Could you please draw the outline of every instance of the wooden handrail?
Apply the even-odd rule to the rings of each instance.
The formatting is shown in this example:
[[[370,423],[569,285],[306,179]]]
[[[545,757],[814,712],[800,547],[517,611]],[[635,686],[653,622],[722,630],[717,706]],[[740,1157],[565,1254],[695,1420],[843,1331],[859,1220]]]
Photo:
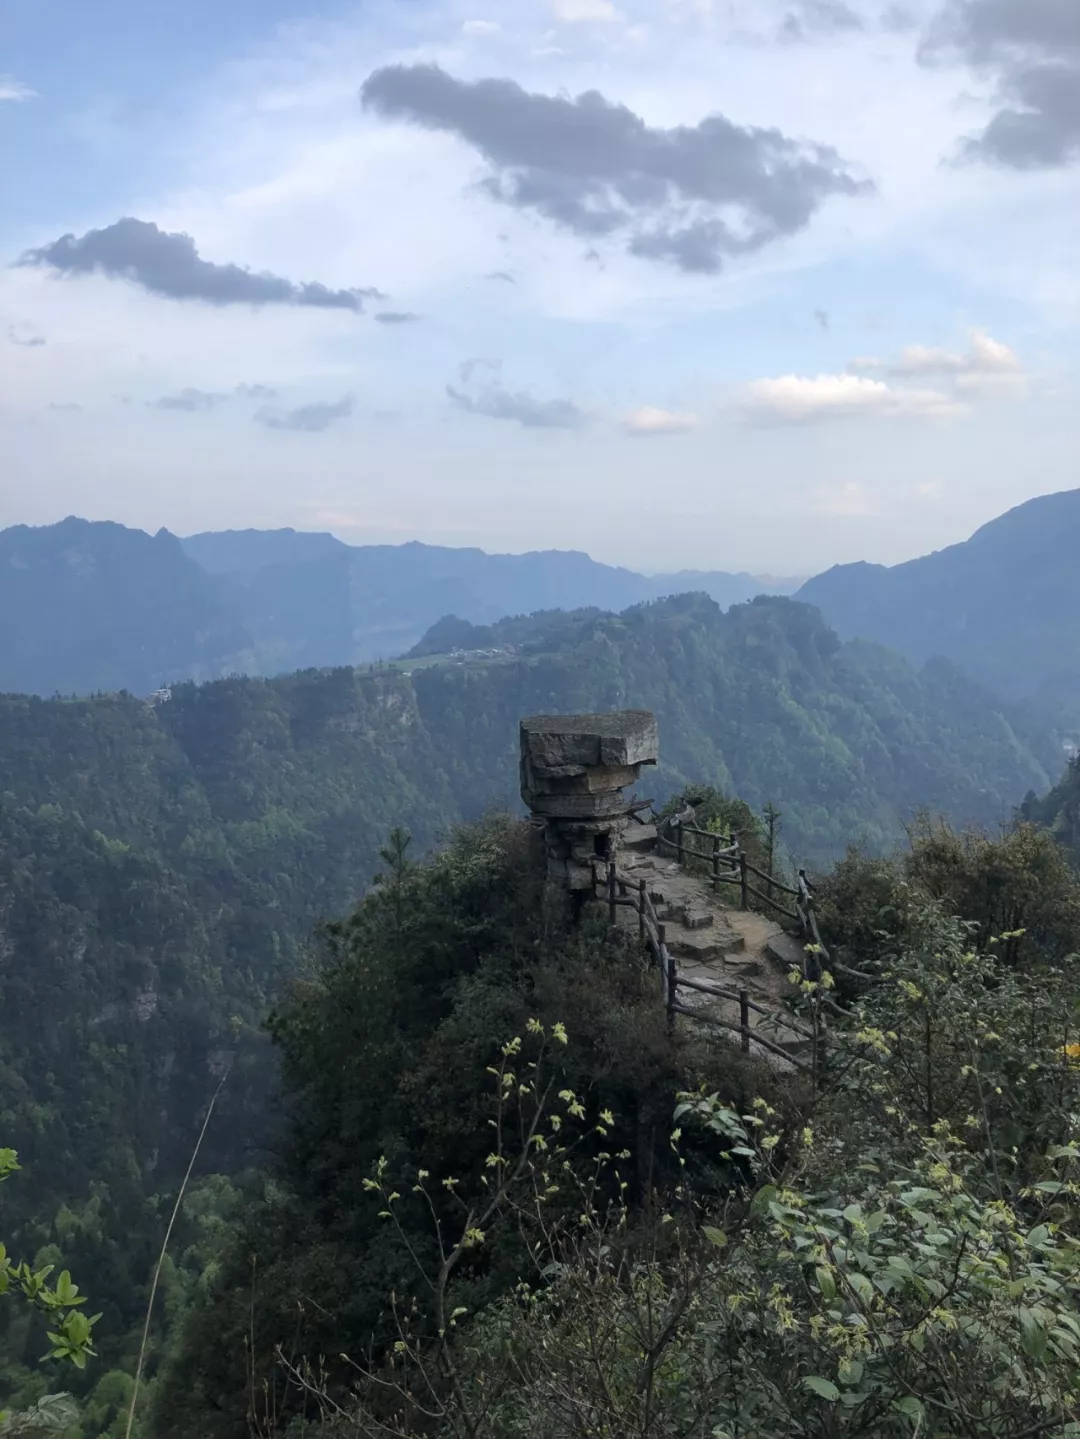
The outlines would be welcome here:
[[[802,1026],[799,1022],[775,1009],[771,1009],[747,998],[745,1002],[748,1008],[769,1018],[775,1018],[786,1027],[802,1037],[812,1041],[814,1036],[812,1031]],[[692,980],[685,976],[679,976],[677,985],[719,998],[741,1003],[741,991],[728,990],[720,986],[714,986],[704,981]]]
[[[782,1047],[765,1038],[758,1031],[754,1031],[750,1042],[758,1044],[787,1061],[798,1068],[809,1072],[813,1068],[806,1061],[790,1053]],[[701,1021],[742,1034],[741,1026],[714,1016],[698,1012],[688,1007],[676,1003],[670,1006],[673,1011]]]
[[[632,908],[638,915],[639,940],[646,945],[660,971],[662,997],[670,1026],[678,1013],[740,1034],[744,1052],[755,1042],[800,1069],[813,1073],[817,1084],[819,1054],[824,1052],[825,1034],[818,1024],[818,1007],[814,1008],[815,1030],[809,1030],[781,1009],[772,1009],[750,1000],[746,989],[736,991],[681,975],[666,943],[666,925],[659,920],[646,879],[619,872],[614,858],[606,862],[602,886],[612,928],[619,907]],[[814,968],[829,966],[841,972],[870,982],[876,977],[831,961],[818,929],[812,888],[804,870],[799,871],[798,888],[784,884],[752,864],[736,838],[717,835],[685,822],[692,809],[657,821],[657,843],[676,849],[681,858],[689,851],[693,858],[712,861],[711,884],[739,883],[742,907],[747,910],[751,896],[799,925],[807,950],[814,947]],[[810,1065],[749,1027],[749,1011],[754,1010],[814,1046],[814,1060]],[[677,1002],[677,991],[680,986],[740,1005],[739,1025]],[[770,893],[764,893],[748,882],[751,874],[782,894],[795,897],[794,909],[788,908]],[[707,855],[686,845],[687,834],[709,839],[712,851]],[[663,831],[674,822],[679,828],[679,841],[671,840]],[[598,860],[593,863],[593,892],[596,897],[599,887]],[[833,1013],[844,1013],[826,997],[822,996]],[[721,860],[733,866],[729,872],[721,872]],[[720,848],[725,837],[732,841],[727,848]],[[804,957],[803,972],[809,967]]]
[[[747,868],[760,878],[770,884],[775,888],[794,897],[798,897],[801,892],[799,888],[786,885],[771,875],[754,865],[751,861],[747,860]]]

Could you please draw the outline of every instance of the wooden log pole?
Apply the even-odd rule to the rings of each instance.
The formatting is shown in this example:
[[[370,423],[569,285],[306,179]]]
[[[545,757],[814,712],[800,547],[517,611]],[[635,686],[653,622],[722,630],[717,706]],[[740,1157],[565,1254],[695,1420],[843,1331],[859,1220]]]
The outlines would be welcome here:
[[[677,860],[681,867],[685,860],[684,824],[681,819],[677,822]]]
[[[609,925],[613,927],[617,924],[617,875],[615,862],[611,860],[608,866],[608,881]]]
[[[744,1053],[750,1053],[749,995],[745,988],[739,991],[741,1047]]]
[[[648,898],[647,891],[647,881],[643,878],[639,880],[638,893],[639,939],[643,944],[646,934],[646,914]]]
[[[744,912],[749,909],[749,889],[747,860],[745,852],[740,851],[739,858],[739,873],[741,897],[741,908]]]

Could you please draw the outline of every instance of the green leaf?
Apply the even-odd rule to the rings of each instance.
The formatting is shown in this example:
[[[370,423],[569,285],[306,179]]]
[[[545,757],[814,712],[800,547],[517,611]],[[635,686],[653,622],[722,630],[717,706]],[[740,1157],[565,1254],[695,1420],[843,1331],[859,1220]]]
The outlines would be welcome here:
[[[817,1267],[814,1272],[820,1292],[827,1301],[834,1299],[836,1294],[836,1286],[834,1278],[830,1270],[823,1267]]]
[[[909,1395],[894,1400],[891,1406],[892,1410],[917,1421],[923,1417],[923,1404],[917,1397]]]
[[[726,1234],[722,1231],[712,1226],[703,1226],[702,1232],[711,1244],[718,1248],[724,1247],[728,1243]]]
[[[809,1389],[827,1401],[833,1403],[837,1402],[840,1397],[840,1391],[834,1383],[820,1376],[805,1376],[802,1381],[803,1386]]]

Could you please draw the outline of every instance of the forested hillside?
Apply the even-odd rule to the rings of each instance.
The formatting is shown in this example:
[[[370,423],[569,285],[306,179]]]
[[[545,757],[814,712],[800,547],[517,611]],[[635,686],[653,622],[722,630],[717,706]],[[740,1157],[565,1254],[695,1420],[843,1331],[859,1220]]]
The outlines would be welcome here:
[[[837,566],[805,583],[797,597],[820,608],[828,622],[845,638],[860,637],[890,645],[919,665],[936,654],[948,657],[1001,697],[1034,697],[1068,704],[1074,717],[1080,710],[1080,648],[1075,621],[1080,601],[1080,571],[1075,560],[1080,546],[1080,489],[1035,498],[983,526],[968,541],[893,567],[862,563]]]
[[[613,616],[555,616],[532,632],[519,620],[490,627],[492,643],[516,643],[520,653],[513,659],[414,668],[411,678],[421,718],[460,802],[500,803],[516,786],[516,722],[525,713],[636,707],[653,708],[660,721],[661,763],[655,783],[666,793],[700,779],[740,795],[757,808],[771,801],[781,805],[792,851],[815,863],[836,855],[858,837],[877,847],[896,839],[903,819],[923,805],[961,819],[993,824],[1007,818],[1027,787],[1042,791],[1061,767],[1061,750],[1054,742],[943,661],[917,672],[895,654],[871,644],[842,644],[814,610],[784,598],[762,598],[724,613],[705,596],[684,596]]]
[[[994,840],[925,825],[904,857],[890,862],[852,854],[819,887],[829,942],[860,969],[789,985],[790,1003],[805,1019],[829,1004],[828,1056],[816,1079],[754,1059],[688,1020],[666,1025],[656,981],[633,932],[607,929],[602,905],[574,925],[538,901],[542,862],[531,827],[499,822],[471,828],[427,866],[400,857],[383,885],[339,927],[323,970],[293,989],[275,1016],[290,1118],[273,1178],[247,1196],[213,1279],[198,1297],[157,1379],[147,1413],[155,1439],[378,1439],[684,1438],[688,1435],[1005,1439],[1072,1433],[1080,1333],[1080,1235],[1076,1226],[1077,976],[1068,956],[1080,940],[1080,885],[1051,836],[1026,828]]]
[[[1080,756],[1074,756],[1062,781],[1044,796],[1029,795],[1021,806],[1024,817],[1050,830],[1071,854],[1076,862],[1080,865]]]
[[[0,697],[0,1081],[3,1142],[15,1145],[34,1180],[5,1194],[7,1233],[23,1251],[61,1258],[79,1272],[101,1311],[101,1363],[129,1367],[167,1195],[174,1193],[209,1098],[226,1069],[230,1075],[200,1161],[200,1172],[236,1177],[263,1162],[276,1071],[262,1022],[288,983],[315,962],[317,921],[345,913],[385,865],[378,851],[395,825],[415,836],[409,855],[419,857],[458,821],[517,804],[517,722],[526,713],[642,706],[658,713],[663,764],[648,786],[658,801],[691,780],[781,808],[785,843],[800,861],[822,865],[856,837],[877,848],[895,841],[903,819],[924,805],[962,820],[999,821],[1027,791],[1045,789],[1056,749],[942,662],[918,674],[897,656],[864,644],[842,645],[812,609],[784,599],[759,600],[726,613],[705,596],[687,596],[611,616],[591,612],[537,617],[491,631],[516,651],[498,659],[304,672],[284,678],[179,685],[155,705],[122,694],[75,700]],[[210,1232],[235,1198],[228,1185],[207,1197]],[[197,1228],[184,1239],[193,1276],[206,1261]],[[18,1332],[15,1359],[33,1353],[34,1333]],[[195,1279],[180,1264],[174,1302]]]

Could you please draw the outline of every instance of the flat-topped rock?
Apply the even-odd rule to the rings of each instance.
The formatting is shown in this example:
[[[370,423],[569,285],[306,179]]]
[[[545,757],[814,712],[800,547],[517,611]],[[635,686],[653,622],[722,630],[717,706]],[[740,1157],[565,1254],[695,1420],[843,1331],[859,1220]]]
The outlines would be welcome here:
[[[658,757],[658,729],[655,717],[650,711],[628,710],[601,714],[532,716],[522,720],[520,726],[522,756],[538,777],[563,778],[580,775],[587,769],[598,767],[617,769],[634,766],[656,764]]]

